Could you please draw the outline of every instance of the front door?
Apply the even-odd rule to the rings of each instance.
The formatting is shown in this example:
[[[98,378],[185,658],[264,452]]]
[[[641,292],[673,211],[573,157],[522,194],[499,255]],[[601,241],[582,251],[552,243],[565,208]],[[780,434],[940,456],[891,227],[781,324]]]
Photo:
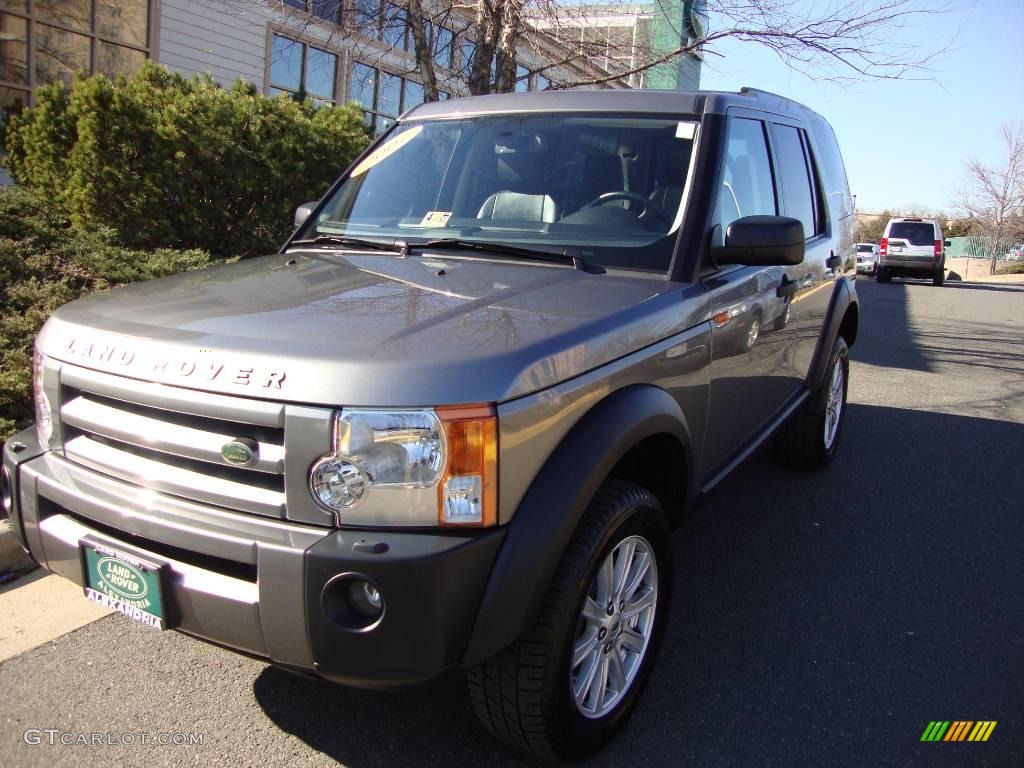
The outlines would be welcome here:
[[[753,267],[720,265],[706,274],[703,280],[711,295],[712,353],[708,424],[704,454],[705,474],[720,465],[784,404],[799,387],[802,378],[794,364],[796,308],[791,298],[796,287],[791,281],[804,279],[802,267]],[[779,215],[781,206],[772,170],[766,125],[762,120],[732,117],[727,124],[725,162],[715,208],[716,237],[722,237],[731,221],[750,215]]]

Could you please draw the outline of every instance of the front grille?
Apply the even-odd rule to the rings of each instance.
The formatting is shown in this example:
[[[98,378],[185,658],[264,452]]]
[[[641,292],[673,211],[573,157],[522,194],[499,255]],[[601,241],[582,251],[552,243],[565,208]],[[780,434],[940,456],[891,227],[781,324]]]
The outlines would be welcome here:
[[[179,497],[230,509],[284,519],[285,515],[285,422],[283,405],[203,393],[105,375],[67,366],[61,371],[61,419],[65,456],[70,460],[119,479]],[[259,444],[255,463],[244,467],[231,464],[221,457],[221,446],[235,438],[249,438]]]

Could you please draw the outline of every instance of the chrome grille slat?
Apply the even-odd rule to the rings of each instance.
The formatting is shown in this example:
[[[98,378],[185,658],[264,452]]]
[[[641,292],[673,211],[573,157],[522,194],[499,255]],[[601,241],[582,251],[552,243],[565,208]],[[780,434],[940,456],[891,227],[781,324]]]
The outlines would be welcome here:
[[[82,431],[100,435],[115,440],[155,451],[231,467],[235,466],[224,460],[220,452],[222,446],[238,434],[216,433],[167,422],[159,419],[121,410],[90,398],[84,393],[64,403],[61,409],[61,421]],[[284,446],[260,441],[257,462],[245,468],[255,471],[280,475],[284,470]]]
[[[223,508],[280,519],[286,518],[285,404],[208,393],[116,376],[65,364],[60,369],[60,405],[55,414],[62,431],[64,455],[70,461],[141,488]],[[221,458],[221,447],[238,437],[254,440],[259,447],[253,465],[237,466]]]
[[[277,492],[260,487],[203,474],[126,452],[92,439],[83,434],[65,441],[65,455],[71,460],[100,471],[152,489],[218,506],[236,509],[240,508],[259,514],[281,518],[285,517],[285,496],[283,491]]]
[[[208,417],[245,424],[254,424],[283,429],[285,420],[285,405],[269,401],[252,400],[191,390],[111,375],[64,364],[61,370],[61,385],[157,409]]]

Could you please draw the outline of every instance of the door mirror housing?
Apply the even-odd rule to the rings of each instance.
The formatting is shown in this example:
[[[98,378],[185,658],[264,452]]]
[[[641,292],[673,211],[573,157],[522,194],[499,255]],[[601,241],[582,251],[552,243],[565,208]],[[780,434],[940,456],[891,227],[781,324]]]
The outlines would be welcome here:
[[[724,245],[711,247],[711,255],[716,265],[735,264],[750,266],[794,266],[803,262],[805,250],[805,239],[802,221],[788,217],[757,215],[740,218],[729,224],[724,234]]]
[[[294,216],[294,225],[296,229],[302,225],[309,217],[318,204],[318,200],[301,204],[296,210]]]

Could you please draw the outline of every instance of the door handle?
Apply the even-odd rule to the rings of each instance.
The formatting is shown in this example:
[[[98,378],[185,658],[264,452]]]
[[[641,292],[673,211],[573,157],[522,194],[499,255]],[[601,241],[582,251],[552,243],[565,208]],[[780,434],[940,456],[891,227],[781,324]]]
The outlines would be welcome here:
[[[779,298],[785,298],[795,294],[799,285],[798,281],[791,279],[784,275],[777,289],[776,294]]]
[[[826,262],[826,266],[831,269],[837,269],[841,266],[843,262],[842,257],[834,254],[832,254]]]

